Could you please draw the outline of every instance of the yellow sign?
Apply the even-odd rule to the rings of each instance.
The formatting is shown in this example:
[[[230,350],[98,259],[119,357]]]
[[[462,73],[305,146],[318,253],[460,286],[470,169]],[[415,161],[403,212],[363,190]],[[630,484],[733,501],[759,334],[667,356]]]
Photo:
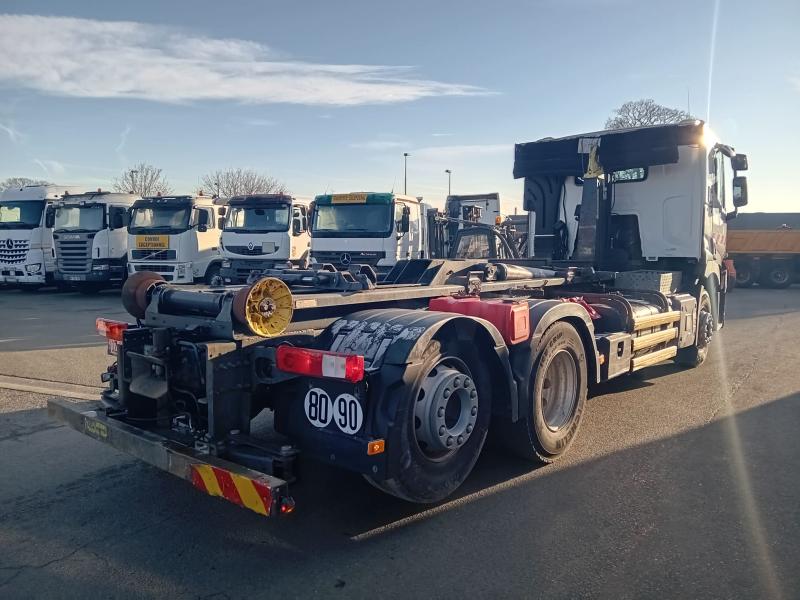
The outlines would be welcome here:
[[[102,423],[97,421],[87,420],[85,423],[85,431],[86,433],[95,437],[104,439],[108,437],[108,429],[106,425]]]
[[[136,249],[152,249],[157,250],[169,248],[169,235],[136,235]]]
[[[340,194],[333,194],[331,197],[331,204],[361,204],[366,203],[367,197],[367,193],[361,192],[356,193]]]

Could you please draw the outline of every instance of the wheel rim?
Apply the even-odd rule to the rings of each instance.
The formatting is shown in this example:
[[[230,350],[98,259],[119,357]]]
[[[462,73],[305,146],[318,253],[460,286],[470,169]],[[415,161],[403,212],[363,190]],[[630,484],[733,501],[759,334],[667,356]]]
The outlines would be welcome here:
[[[706,348],[709,344],[713,335],[714,329],[714,323],[709,304],[705,300],[701,306],[699,315],[698,328],[699,328],[697,346],[701,349]]]
[[[440,460],[454,453],[467,442],[474,430],[478,413],[478,393],[468,368],[461,360],[454,358],[446,358],[436,364],[426,375],[423,380],[417,395],[414,412],[414,426],[418,448],[425,456],[434,460]]]
[[[541,393],[541,402],[542,414],[545,424],[550,431],[557,432],[571,421],[577,403],[578,391],[578,372],[573,355],[567,350],[561,350],[552,357],[544,375]]]
[[[781,269],[777,269],[772,271],[771,276],[772,281],[776,284],[783,285],[789,278],[788,271]]]

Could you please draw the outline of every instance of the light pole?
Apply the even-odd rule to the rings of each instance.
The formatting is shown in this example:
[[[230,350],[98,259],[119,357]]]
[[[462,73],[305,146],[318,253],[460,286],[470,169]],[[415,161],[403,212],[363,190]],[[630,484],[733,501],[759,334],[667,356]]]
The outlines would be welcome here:
[[[410,154],[406,152],[403,154],[404,158],[404,195],[407,195],[407,159],[410,155]]]
[[[136,182],[135,178],[138,173],[138,170],[133,169],[130,171],[132,182],[132,188],[131,193],[135,193],[137,192],[136,187]]]
[[[445,172],[448,176],[448,198],[451,194],[451,178],[452,172],[450,169],[446,169]]]

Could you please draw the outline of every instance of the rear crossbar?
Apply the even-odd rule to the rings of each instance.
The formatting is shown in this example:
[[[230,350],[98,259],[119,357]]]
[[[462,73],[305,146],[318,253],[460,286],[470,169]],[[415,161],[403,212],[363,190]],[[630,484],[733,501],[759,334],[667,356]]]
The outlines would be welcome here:
[[[212,496],[220,497],[264,516],[269,516],[293,512],[294,502],[288,492],[288,483],[281,479],[181,445],[162,436],[110,418],[103,413],[102,404],[99,400],[88,410],[79,409],[74,403],[58,398],[48,399],[48,413],[50,417],[65,424],[82,433],[191,483],[198,489]]]

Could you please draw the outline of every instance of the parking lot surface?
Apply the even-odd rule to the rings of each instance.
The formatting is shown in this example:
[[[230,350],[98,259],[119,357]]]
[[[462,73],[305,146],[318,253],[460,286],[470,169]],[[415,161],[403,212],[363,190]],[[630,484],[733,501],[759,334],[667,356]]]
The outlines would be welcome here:
[[[792,598],[800,596],[800,348],[800,287],[785,290],[737,289],[729,296],[728,323],[715,341],[709,361],[697,370],[682,370],[668,362],[593,389],[579,436],[567,457],[553,465],[537,468],[488,448],[456,498],[437,506],[415,506],[381,494],[355,474],[301,461],[300,480],[293,488],[298,508],[290,517],[271,521],[195,491],[190,485],[101,445],[49,420],[43,407],[49,396],[65,394],[78,403],[95,396],[107,357],[103,340],[94,333],[95,316],[125,317],[115,291],[88,298],[74,293],[0,291],[0,506],[0,598],[86,598],[533,597],[695,598],[702,597]]]

